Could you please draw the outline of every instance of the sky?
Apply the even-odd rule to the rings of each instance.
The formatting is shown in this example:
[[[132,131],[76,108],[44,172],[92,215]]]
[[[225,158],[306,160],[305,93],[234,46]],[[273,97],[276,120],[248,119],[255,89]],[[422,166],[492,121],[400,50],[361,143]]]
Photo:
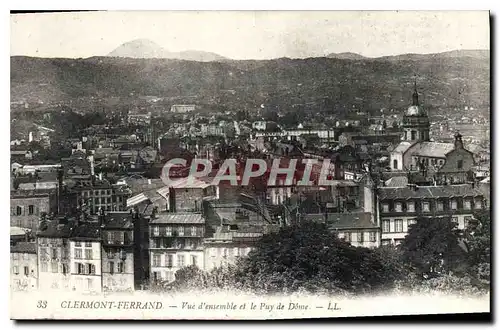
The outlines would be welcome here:
[[[224,11],[187,12],[157,11],[114,11],[108,12],[52,13],[11,15],[11,55],[22,55],[40,57],[84,58],[94,56],[105,56],[123,43],[136,39],[148,39],[170,51],[197,50],[213,52],[232,59],[266,59],[283,57],[298,58],[325,56],[330,53],[352,52],[371,57],[411,53],[433,53],[459,49],[489,49],[489,13],[485,11],[356,11],[240,11],[236,12]]]

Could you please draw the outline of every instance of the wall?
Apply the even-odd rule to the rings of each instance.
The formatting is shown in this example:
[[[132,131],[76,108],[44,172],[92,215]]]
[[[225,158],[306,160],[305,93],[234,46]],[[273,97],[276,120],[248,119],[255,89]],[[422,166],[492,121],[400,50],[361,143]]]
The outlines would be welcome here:
[[[40,290],[55,290],[70,291],[70,272],[69,245],[66,239],[58,238],[46,238],[46,243],[40,243],[42,238],[37,238],[39,277],[39,286]],[[56,249],[58,258],[52,259],[51,252],[52,254],[52,247]],[[67,273],[63,273],[63,264],[66,265]],[[53,270],[52,263],[56,266]],[[46,249],[47,253],[43,252],[43,249]],[[47,265],[45,270],[43,263]]]
[[[28,228],[35,232],[38,228],[38,223],[40,218],[40,214],[43,212],[49,213],[55,211],[55,196],[50,197],[48,196],[44,196],[42,197],[11,197],[11,214],[10,225],[19,227]],[[29,207],[31,204],[33,207],[33,214],[29,214]],[[21,215],[17,215],[17,207],[21,207]]]
[[[10,275],[10,286],[12,290],[18,290],[29,291],[38,289],[38,259],[36,253],[10,253],[10,266],[11,270]],[[25,275],[25,267],[27,267],[28,275]]]
[[[209,271],[214,268],[219,267],[230,264],[235,264],[238,258],[246,256],[252,249],[251,245],[239,243],[230,242],[232,243],[214,242],[207,242],[206,240],[204,251],[204,270]],[[226,254],[224,254],[224,250],[226,250]]]
[[[81,245],[81,247],[77,247],[75,241],[70,241],[70,254],[71,258],[70,269],[71,273],[70,286],[73,291],[82,292],[88,291],[97,292],[102,292],[101,265],[101,246],[100,242],[90,242],[92,247],[86,247],[84,241],[78,241]],[[78,274],[77,262],[85,265],[90,264],[94,265],[95,273],[93,274]],[[77,260],[75,250],[80,248],[82,252],[82,258]],[[88,259],[87,260],[85,250],[92,250],[92,259]],[[91,285],[88,284],[90,280]]]

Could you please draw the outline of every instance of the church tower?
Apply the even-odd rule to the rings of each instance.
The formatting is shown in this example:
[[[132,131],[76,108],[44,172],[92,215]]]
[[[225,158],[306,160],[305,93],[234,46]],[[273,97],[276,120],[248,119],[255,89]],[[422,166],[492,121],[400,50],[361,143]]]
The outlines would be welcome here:
[[[414,91],[412,98],[412,104],[407,110],[403,118],[403,141],[429,141],[430,137],[429,134],[430,130],[430,126],[429,119],[427,114],[419,104],[419,95],[417,89],[416,82],[415,80]]]

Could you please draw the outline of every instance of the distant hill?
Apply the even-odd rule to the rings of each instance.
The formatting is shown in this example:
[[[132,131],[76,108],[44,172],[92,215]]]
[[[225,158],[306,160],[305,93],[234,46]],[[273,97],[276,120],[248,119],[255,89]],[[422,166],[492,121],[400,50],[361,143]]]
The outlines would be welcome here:
[[[342,53],[332,53],[326,56],[329,58],[341,59],[358,60],[362,60],[367,58],[359,54],[350,52],[344,52]]]
[[[226,58],[217,54],[209,52],[190,50],[179,52],[170,52],[152,41],[147,39],[137,39],[132,41],[124,43],[108,54],[109,57],[138,58],[153,58],[176,59],[205,62],[225,60]]]
[[[53,103],[74,101],[79,98],[108,99],[115,97],[127,106],[138,96],[158,96],[166,99],[177,98],[177,102],[195,102],[199,104],[209,104],[222,109],[253,109],[265,103],[267,107],[288,111],[303,108],[307,111],[351,111],[356,108],[365,111],[378,111],[382,108],[405,109],[411,100],[414,77],[418,76],[418,89],[422,93],[421,101],[427,108],[463,106],[488,107],[490,103],[490,64],[488,51],[460,51],[441,54],[409,54],[387,58],[354,60],[331,58],[288,59],[208,62],[201,62],[159,58],[146,59],[110,57],[95,57],[84,59],[37,58],[17,56],[11,57],[11,102],[30,102],[30,107],[43,101],[43,106]],[[161,50],[149,46],[150,54],[156,54]]]

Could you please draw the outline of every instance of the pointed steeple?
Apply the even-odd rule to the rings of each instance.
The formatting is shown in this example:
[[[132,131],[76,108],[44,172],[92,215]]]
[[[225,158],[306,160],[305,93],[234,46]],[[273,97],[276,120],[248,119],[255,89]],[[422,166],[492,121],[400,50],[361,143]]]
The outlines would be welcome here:
[[[416,79],[415,77],[414,86],[413,100],[412,105],[415,106],[419,106],[418,93],[417,88]]]

